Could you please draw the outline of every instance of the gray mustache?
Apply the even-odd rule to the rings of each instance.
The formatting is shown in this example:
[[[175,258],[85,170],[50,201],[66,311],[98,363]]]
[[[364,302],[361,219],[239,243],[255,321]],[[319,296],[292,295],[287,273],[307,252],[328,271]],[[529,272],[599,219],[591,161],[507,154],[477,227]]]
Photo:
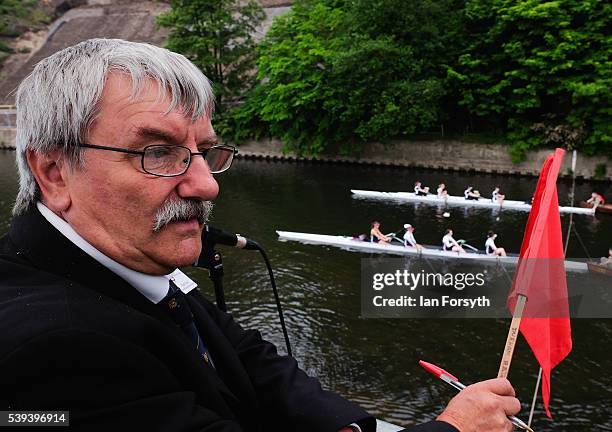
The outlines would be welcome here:
[[[153,226],[153,231],[158,232],[170,223],[180,221],[190,220],[196,218],[200,224],[206,223],[208,220],[213,208],[213,203],[210,201],[205,201],[190,199],[172,199],[165,202],[156,214]]]

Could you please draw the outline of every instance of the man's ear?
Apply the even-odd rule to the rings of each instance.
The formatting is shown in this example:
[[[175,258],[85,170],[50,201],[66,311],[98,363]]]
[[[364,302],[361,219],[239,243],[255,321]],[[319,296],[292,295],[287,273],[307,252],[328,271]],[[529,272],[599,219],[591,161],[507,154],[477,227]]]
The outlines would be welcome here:
[[[41,198],[44,204],[56,213],[60,213],[66,210],[70,207],[71,201],[70,193],[67,182],[67,176],[69,172],[69,168],[58,150],[44,155],[32,150],[27,150],[27,161],[41,191]]]

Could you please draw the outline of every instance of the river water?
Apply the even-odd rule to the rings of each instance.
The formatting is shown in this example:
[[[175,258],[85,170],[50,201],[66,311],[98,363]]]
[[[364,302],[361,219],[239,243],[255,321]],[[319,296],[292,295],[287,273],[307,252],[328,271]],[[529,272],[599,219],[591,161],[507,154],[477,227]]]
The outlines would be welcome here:
[[[371,220],[379,219],[385,232],[396,231],[407,221],[417,227],[416,236],[420,243],[439,244],[445,228],[452,227],[457,235],[482,249],[487,230],[494,229],[499,235],[497,243],[512,252],[518,252],[528,214],[524,212],[450,208],[451,218],[442,218],[443,209],[415,204],[402,204],[352,199],[350,188],[394,191],[411,189],[416,178],[434,189],[439,181],[445,181],[452,195],[460,194],[468,183],[487,194],[499,183],[509,199],[528,199],[535,188],[536,179],[407,169],[244,161],[240,160],[229,171],[218,176],[221,189],[211,224],[224,229],[242,233],[256,240],[266,248],[275,271],[295,356],[303,368],[320,379],[324,386],[360,403],[378,417],[404,426],[433,418],[454,394],[454,390],[426,373],[417,364],[419,359],[429,360],[446,368],[467,384],[496,376],[509,324],[508,320],[478,319],[365,319],[360,316],[360,260],[370,255],[321,246],[278,241],[275,230],[351,235],[367,231]],[[572,321],[573,352],[553,373],[551,406],[554,422],[547,421],[541,402],[536,406],[534,430],[576,431],[612,431],[612,356],[609,346],[612,335],[612,319],[576,319]],[[265,266],[256,252],[221,249],[224,254],[225,286],[228,308],[244,326],[258,328],[284,352],[283,341]],[[612,242],[612,217],[574,215],[578,236],[571,237],[567,256],[577,258],[605,255]],[[523,403],[523,410],[527,412],[539,368],[523,339],[517,345],[509,377]],[[11,205],[17,186],[13,152],[0,152],[0,234],[8,229]],[[191,268],[188,273],[212,299],[213,293],[206,272]],[[579,182],[576,187],[577,197],[588,197],[592,188],[605,189],[609,184]],[[566,204],[570,183],[561,180],[558,187],[561,204]],[[566,215],[561,218],[565,230],[570,216]]]

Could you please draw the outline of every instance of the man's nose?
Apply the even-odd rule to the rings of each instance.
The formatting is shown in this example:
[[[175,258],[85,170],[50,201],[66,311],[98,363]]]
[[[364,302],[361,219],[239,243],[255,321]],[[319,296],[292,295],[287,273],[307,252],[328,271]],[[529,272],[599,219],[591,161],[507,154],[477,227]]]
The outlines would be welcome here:
[[[192,157],[190,164],[187,170],[181,177],[181,181],[177,187],[178,195],[184,198],[192,198],[204,200],[214,200],[217,196],[219,191],[219,187],[217,182],[211,173],[207,163],[201,155],[197,155]]]

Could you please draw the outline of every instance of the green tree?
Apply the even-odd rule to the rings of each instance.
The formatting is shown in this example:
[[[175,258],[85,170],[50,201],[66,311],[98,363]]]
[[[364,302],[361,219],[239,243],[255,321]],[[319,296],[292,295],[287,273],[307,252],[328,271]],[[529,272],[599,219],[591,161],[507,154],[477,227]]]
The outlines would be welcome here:
[[[446,74],[446,67],[454,63],[467,44],[463,39],[464,0],[352,0],[349,11],[351,32],[355,35],[365,35],[372,40],[382,37],[391,38],[397,45],[410,47],[414,57],[421,63],[422,70],[428,74],[443,78]]]
[[[248,97],[246,103],[233,113],[234,124],[229,129],[236,140],[268,133],[282,139],[288,148],[302,154],[339,153],[352,153],[368,141],[385,142],[392,138],[415,132],[431,125],[437,118],[438,100],[442,92],[440,80],[423,70],[423,62],[416,59],[410,46],[403,45],[389,35],[375,36],[359,31],[359,21],[351,16],[353,4],[340,1],[297,1],[291,12],[277,19],[258,49],[258,60],[260,84]]]
[[[386,37],[390,38],[399,46],[410,48],[414,61],[418,62],[419,76],[430,80],[436,79],[438,83],[437,92],[440,96],[436,101],[436,118],[432,120],[451,134],[464,132],[469,119],[465,108],[457,103],[461,98],[461,90],[454,79],[448,79],[448,70],[453,68],[458,58],[464,51],[469,41],[465,38],[464,15],[465,0],[353,0],[349,12],[352,21],[351,25],[352,31],[355,35],[365,34],[372,39]],[[424,132],[423,128],[418,128],[416,132]],[[427,113],[432,109],[428,106]]]
[[[288,147],[300,153],[320,154],[327,147],[327,133],[333,125],[323,106],[329,89],[327,73],[330,67],[329,58],[337,48],[344,13],[341,9],[333,8],[321,2],[297,1],[290,12],[276,18],[258,48],[258,64],[260,84],[248,96],[244,105],[233,112],[232,121],[225,132],[237,141],[254,136],[270,135],[281,138]]]
[[[610,36],[612,3],[600,0],[298,0],[290,13],[277,20],[258,49],[259,84],[248,96],[245,103],[231,114],[232,126],[223,131],[237,140],[267,135],[281,138],[289,148],[305,154],[351,152],[367,141],[385,142],[392,138],[429,131],[441,125],[452,134],[471,132],[483,133],[511,143],[511,155],[519,161],[530,148],[549,145],[577,148],[586,153],[612,155],[612,109],[609,102],[612,98],[612,40]]]
[[[373,39],[365,37],[354,37],[349,40],[345,40],[343,49],[331,56],[331,68],[324,108],[328,111],[333,122],[327,135],[333,138],[332,143],[348,143],[340,149],[348,152],[360,144],[368,141],[387,142],[389,139],[408,135],[424,129],[435,123],[438,117],[438,101],[443,91],[441,81],[434,77],[425,77],[422,72],[422,62],[415,58],[410,47],[399,45],[386,36]]]
[[[527,149],[547,143],[579,148],[586,153],[612,153],[611,107],[612,93],[612,40],[610,36],[612,4],[603,0],[467,0],[466,11],[469,46],[450,74],[462,84],[463,96],[461,101],[481,123],[493,125],[506,132],[509,140],[513,145],[512,154],[519,161]]]
[[[217,100],[217,110],[223,112],[225,108],[252,86],[255,74],[254,69],[254,53],[256,28],[264,21],[265,13],[255,0],[173,0],[169,11],[159,16],[157,20],[158,24],[170,29],[170,35],[166,45],[168,49],[182,53],[201,69],[206,76],[212,81]]]

